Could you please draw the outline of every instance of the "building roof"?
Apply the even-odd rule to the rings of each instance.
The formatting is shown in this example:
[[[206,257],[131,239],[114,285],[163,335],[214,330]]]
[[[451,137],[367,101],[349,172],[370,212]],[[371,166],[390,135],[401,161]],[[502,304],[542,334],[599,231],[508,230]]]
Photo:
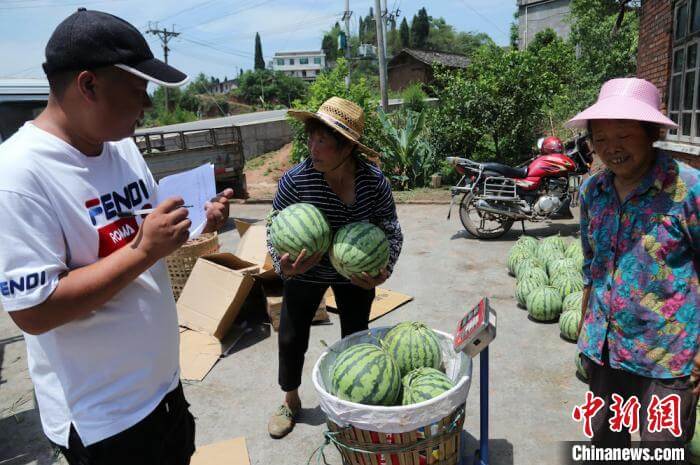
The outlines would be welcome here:
[[[468,57],[460,54],[423,50],[405,48],[388,63],[390,67],[401,55],[406,54],[428,65],[439,64],[453,68],[466,68],[470,64]]]
[[[275,53],[275,57],[284,56],[298,56],[321,55],[325,55],[324,51],[320,50],[321,51],[301,51],[281,52],[277,52]]]

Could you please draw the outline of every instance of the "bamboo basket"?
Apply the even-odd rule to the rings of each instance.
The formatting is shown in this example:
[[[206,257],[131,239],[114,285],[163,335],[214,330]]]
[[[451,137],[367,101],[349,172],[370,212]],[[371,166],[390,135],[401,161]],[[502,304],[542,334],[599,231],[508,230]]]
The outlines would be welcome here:
[[[460,460],[460,443],[464,420],[464,405],[438,422],[405,433],[384,433],[365,430],[352,426],[342,427],[329,420],[327,422],[329,431],[325,434],[329,443],[333,443],[341,454],[344,465],[458,465]]]
[[[218,237],[217,233],[204,234],[193,240],[188,241],[176,251],[166,257],[167,268],[171,283],[174,298],[177,301],[198,258],[209,254],[216,253],[219,249]]]

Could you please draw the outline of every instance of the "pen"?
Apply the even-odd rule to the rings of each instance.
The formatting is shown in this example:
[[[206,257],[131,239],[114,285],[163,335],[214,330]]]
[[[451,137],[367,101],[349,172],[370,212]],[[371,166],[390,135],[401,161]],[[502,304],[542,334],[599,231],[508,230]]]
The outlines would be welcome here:
[[[156,209],[152,208],[147,209],[142,209],[133,211],[125,212],[120,212],[116,215],[120,218],[128,218],[142,215],[146,215],[151,213]],[[184,205],[179,208],[192,208],[194,205]]]

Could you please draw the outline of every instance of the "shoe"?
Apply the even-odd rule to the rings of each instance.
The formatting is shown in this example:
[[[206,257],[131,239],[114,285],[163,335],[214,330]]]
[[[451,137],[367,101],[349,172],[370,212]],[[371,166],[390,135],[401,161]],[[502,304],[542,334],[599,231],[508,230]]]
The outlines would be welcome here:
[[[271,437],[275,439],[281,439],[292,431],[295,425],[295,421],[294,418],[297,412],[293,412],[286,404],[282,404],[270,418],[268,424],[268,431]]]

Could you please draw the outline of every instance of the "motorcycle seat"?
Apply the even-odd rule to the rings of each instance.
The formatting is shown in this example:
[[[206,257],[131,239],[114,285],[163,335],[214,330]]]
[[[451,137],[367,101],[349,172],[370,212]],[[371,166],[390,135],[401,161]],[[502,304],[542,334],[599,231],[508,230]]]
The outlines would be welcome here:
[[[497,173],[503,176],[511,178],[517,178],[521,179],[527,177],[527,167],[517,168],[512,167],[498,163],[489,162],[491,163],[482,163],[484,171],[488,171]]]

